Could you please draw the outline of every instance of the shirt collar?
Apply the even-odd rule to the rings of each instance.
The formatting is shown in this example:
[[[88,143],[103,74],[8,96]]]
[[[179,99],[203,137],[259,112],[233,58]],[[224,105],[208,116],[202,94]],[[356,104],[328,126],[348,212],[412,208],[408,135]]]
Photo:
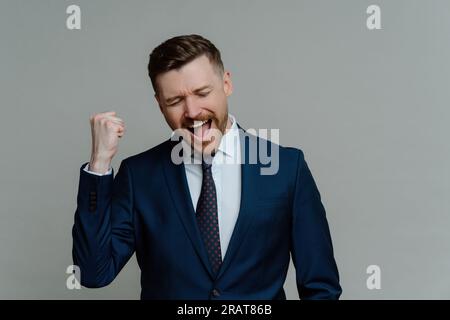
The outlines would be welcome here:
[[[235,117],[229,114],[229,118],[231,122],[231,126],[229,130],[223,136],[219,145],[218,150],[218,151],[223,152],[226,156],[231,157],[235,157],[237,150],[236,146],[237,148],[239,145],[239,136],[238,127],[236,122]]]

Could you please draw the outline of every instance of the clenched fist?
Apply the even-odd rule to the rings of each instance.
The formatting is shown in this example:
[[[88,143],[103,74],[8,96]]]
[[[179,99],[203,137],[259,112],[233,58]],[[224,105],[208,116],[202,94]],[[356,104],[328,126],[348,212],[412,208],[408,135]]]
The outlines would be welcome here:
[[[103,174],[107,172],[110,166],[112,159],[116,153],[118,148],[118,140],[125,134],[125,126],[124,121],[116,116],[116,112],[105,112],[92,115],[90,119],[92,139],[92,145],[91,156],[89,166],[89,170],[95,172]]]

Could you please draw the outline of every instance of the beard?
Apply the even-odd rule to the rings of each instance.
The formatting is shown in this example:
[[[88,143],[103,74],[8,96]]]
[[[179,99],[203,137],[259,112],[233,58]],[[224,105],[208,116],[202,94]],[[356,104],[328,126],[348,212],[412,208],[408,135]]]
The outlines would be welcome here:
[[[185,140],[190,146],[195,153],[205,155],[214,155],[218,148],[223,135],[225,134],[228,122],[228,113],[226,113],[221,118],[211,113],[209,114],[204,114],[201,116],[190,120],[183,124],[182,135]]]

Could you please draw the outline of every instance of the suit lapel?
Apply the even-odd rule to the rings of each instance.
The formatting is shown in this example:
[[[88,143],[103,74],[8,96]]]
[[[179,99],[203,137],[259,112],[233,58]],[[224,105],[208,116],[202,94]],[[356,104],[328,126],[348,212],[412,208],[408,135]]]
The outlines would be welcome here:
[[[205,247],[201,238],[200,232],[198,228],[194,210],[187,181],[184,164],[182,163],[177,165],[173,163],[170,156],[172,149],[178,142],[176,141],[169,141],[170,149],[166,153],[166,158],[164,162],[164,172],[168,188],[177,212],[194,247],[203,264],[208,271],[211,277],[213,277],[213,273],[207,254]]]
[[[235,256],[240,246],[244,240],[246,234],[251,224],[255,210],[249,210],[255,200],[255,195],[253,189],[258,178],[260,167],[258,163],[254,164],[249,161],[249,144],[257,143],[257,137],[247,134],[238,124],[241,149],[241,197],[239,213],[230,241],[229,245],[222,264],[218,272],[217,278],[219,278],[226,270]]]

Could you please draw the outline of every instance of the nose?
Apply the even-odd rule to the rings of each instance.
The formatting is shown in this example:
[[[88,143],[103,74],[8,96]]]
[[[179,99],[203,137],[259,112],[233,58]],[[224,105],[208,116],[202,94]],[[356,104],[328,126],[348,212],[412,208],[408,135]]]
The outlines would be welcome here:
[[[187,118],[194,119],[198,117],[201,113],[201,108],[195,102],[192,98],[193,97],[186,97],[185,100],[185,111],[184,116]]]

